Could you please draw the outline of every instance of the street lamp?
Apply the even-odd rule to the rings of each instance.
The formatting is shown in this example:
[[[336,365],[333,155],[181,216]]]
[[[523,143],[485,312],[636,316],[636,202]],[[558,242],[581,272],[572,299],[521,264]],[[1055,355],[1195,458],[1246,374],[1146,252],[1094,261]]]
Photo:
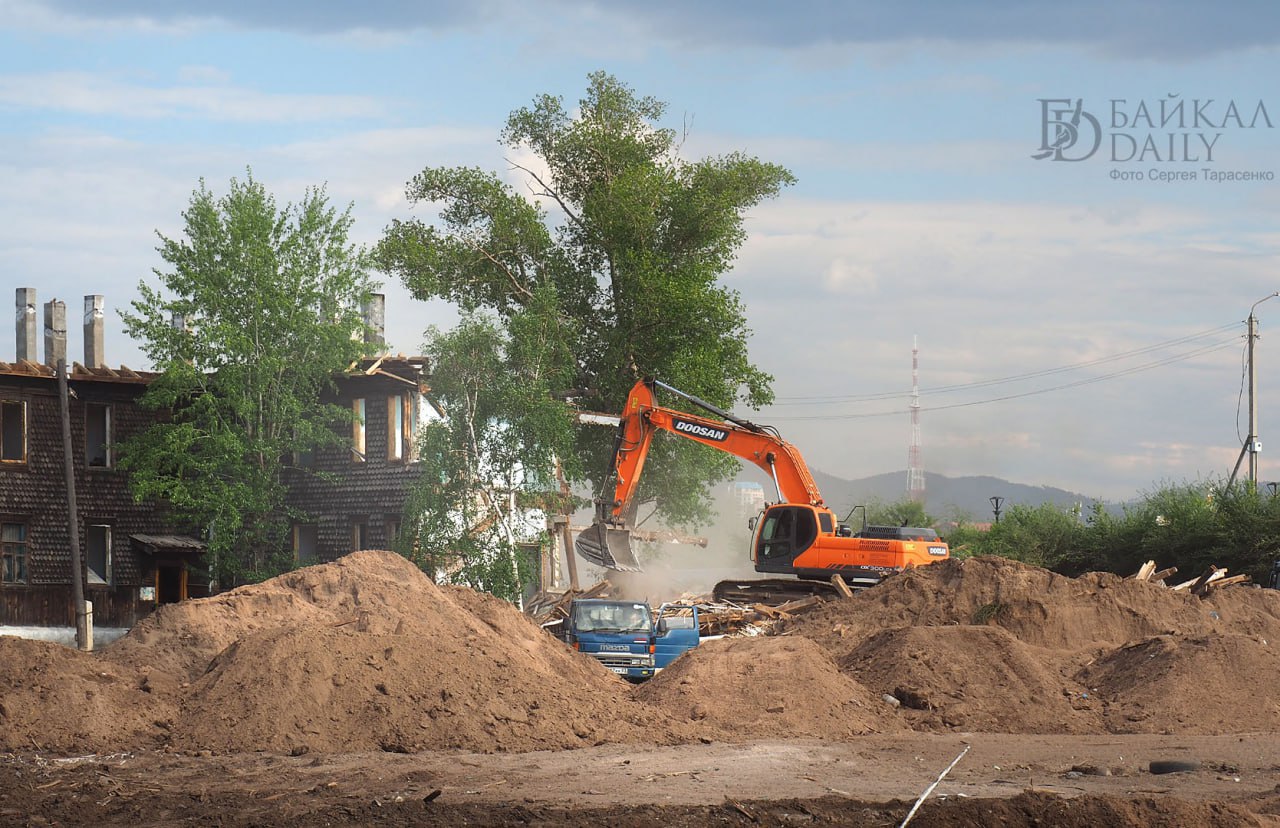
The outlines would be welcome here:
[[[1254,357],[1255,343],[1258,337],[1255,311],[1258,305],[1270,299],[1280,295],[1280,290],[1256,301],[1251,307],[1247,322],[1247,361],[1249,396],[1249,432],[1227,486],[1232,486],[1246,453],[1249,457],[1249,478],[1251,488],[1256,491],[1258,467],[1258,454],[1261,450],[1261,442],[1258,438],[1257,424],[1256,366]]]
[[[1000,518],[1001,506],[1004,501],[1004,498],[1000,496],[991,496],[989,499],[993,509],[995,523],[998,523]]]

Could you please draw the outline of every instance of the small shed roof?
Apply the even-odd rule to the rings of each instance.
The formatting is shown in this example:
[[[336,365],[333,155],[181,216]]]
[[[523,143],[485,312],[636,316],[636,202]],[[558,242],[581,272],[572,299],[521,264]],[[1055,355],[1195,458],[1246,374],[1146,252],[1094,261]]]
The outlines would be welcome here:
[[[150,554],[154,554],[158,552],[176,552],[199,553],[203,552],[207,546],[204,542],[186,535],[168,534],[161,535],[135,534],[129,537],[139,549]]]

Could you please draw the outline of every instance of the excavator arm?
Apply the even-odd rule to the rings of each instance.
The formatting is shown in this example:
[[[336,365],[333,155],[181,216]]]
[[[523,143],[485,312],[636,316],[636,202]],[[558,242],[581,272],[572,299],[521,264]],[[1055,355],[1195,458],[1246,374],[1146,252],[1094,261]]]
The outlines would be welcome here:
[[[638,486],[654,434],[661,430],[736,456],[761,468],[773,479],[780,501],[820,506],[824,503],[814,479],[798,450],[768,427],[758,425],[729,414],[704,401],[655,380],[645,379],[634,384],[621,414],[610,473],[606,477],[601,497],[597,499],[596,522],[577,536],[577,551],[586,559],[608,568],[637,571],[641,568],[632,550],[626,516],[633,513]],[[659,405],[656,394],[659,387],[706,410],[715,418],[691,414]],[[613,497],[606,497],[611,482]]]

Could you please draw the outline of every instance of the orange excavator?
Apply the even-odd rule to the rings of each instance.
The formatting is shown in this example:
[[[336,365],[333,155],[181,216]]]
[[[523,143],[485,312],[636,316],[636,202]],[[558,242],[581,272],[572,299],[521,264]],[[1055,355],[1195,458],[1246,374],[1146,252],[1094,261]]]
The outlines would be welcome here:
[[[586,560],[611,569],[637,571],[642,569],[633,551],[627,517],[635,512],[635,497],[653,436],[659,429],[731,454],[762,468],[772,479],[779,499],[752,520],[751,555],[756,572],[795,577],[722,582],[715,587],[715,600],[772,603],[836,591],[831,576],[838,575],[853,589],[869,587],[896,572],[949,558],[949,548],[931,528],[864,526],[856,533],[828,508],[800,452],[770,427],[751,423],[657,380],[645,379],[634,384],[620,417],[612,465],[604,485],[614,484],[613,498],[598,497],[596,520],[578,535],[576,549]],[[714,415],[715,419],[660,406],[656,396],[658,389],[677,396]]]

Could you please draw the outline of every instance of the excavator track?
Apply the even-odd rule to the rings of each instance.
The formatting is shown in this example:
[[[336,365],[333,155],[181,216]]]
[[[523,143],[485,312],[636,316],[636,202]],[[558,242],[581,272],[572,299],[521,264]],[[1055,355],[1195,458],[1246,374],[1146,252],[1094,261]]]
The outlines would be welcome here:
[[[722,581],[716,584],[713,590],[714,600],[718,602],[729,602],[743,605],[764,604],[770,606],[776,606],[814,596],[826,598],[835,598],[840,595],[835,586],[829,582],[797,579],[744,579]]]

